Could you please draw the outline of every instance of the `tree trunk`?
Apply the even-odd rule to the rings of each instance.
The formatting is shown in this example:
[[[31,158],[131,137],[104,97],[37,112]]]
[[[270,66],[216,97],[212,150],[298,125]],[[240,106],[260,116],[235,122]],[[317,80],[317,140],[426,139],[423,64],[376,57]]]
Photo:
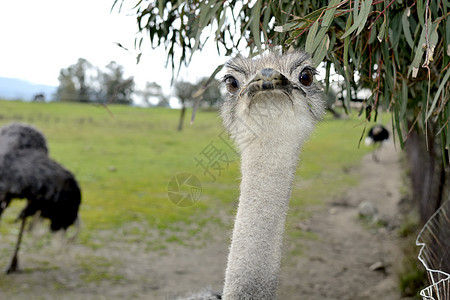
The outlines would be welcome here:
[[[180,117],[178,127],[177,129],[178,131],[182,131],[183,127],[185,114],[186,110],[185,102],[184,99],[181,99],[182,107],[180,114]]]
[[[448,157],[443,157],[443,151],[439,140],[431,128],[428,135],[428,142],[426,137],[418,134],[414,131],[410,134],[406,143],[406,150],[410,167],[413,197],[419,208],[421,222],[425,223],[440,206],[448,195],[449,168],[448,163],[444,164],[444,160],[448,161]]]
[[[449,173],[450,169],[449,162],[448,150],[442,150],[441,140],[432,127],[428,134],[428,138],[413,131],[408,138],[405,149],[407,154],[410,170],[410,175],[412,184],[413,200],[419,206],[420,220],[424,225],[429,219],[444,202],[449,201]],[[433,254],[428,257],[428,262],[435,268],[446,272],[450,272],[450,257],[448,256],[449,234],[449,229],[446,227],[433,226],[432,231],[432,238],[428,240],[428,252]]]

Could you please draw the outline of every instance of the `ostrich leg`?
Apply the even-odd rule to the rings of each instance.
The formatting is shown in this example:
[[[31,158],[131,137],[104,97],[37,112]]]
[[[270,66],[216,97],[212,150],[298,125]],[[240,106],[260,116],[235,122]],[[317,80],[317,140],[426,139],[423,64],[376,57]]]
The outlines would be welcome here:
[[[38,207],[36,203],[36,199],[32,199],[34,200],[28,200],[28,204],[27,205],[21,212],[15,221],[22,220],[21,226],[13,257],[9,266],[6,273],[9,274],[17,271],[18,267],[18,254],[20,247],[21,242],[27,218],[37,213],[38,209]]]
[[[22,218],[21,226],[16,245],[15,249],[14,254],[11,261],[9,266],[6,272],[8,274],[15,272],[17,272],[18,268],[18,254],[20,247],[24,229],[25,227],[26,222],[26,218]]]

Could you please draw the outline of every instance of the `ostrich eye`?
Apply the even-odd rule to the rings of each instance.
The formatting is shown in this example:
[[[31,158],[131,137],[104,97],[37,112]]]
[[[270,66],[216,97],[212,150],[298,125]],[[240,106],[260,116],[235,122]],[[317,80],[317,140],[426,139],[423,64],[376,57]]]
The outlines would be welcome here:
[[[237,79],[232,76],[227,76],[229,77],[226,77],[224,81],[225,81],[226,87],[228,91],[228,92],[233,93],[237,92],[239,89],[239,83]]]
[[[307,68],[303,70],[302,70],[299,75],[299,81],[302,85],[306,86],[310,86],[313,82],[313,78],[314,74],[313,70]]]

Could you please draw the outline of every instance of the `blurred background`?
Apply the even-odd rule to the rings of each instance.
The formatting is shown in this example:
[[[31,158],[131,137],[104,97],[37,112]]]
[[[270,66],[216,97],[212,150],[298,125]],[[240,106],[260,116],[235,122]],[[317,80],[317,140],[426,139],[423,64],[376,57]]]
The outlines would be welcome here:
[[[233,220],[239,195],[239,154],[223,128],[218,113],[225,92],[220,83],[224,63],[234,55],[256,56],[270,48],[301,48],[309,52],[318,71],[316,82],[323,87],[327,103],[327,113],[304,148],[292,193],[286,231],[279,299],[299,299],[299,290],[309,299],[418,299],[418,292],[427,285],[427,274],[417,259],[418,249],[414,243],[420,228],[448,197],[448,151],[449,47],[448,5],[443,1],[418,1],[414,3],[377,1],[362,1],[359,6],[352,1],[310,1],[294,4],[263,1],[80,1],[28,1],[0,3],[0,126],[15,122],[27,123],[39,129],[47,138],[51,157],[74,174],[82,190],[81,231],[76,242],[58,241],[42,226],[39,230],[26,231],[21,249],[20,272],[10,275],[0,274],[0,299],[171,299],[204,289],[221,290]],[[6,268],[16,243],[19,225],[15,220],[26,202],[15,199],[2,216],[0,227],[0,268]],[[390,139],[382,145],[366,146],[364,140],[373,124],[383,125],[390,132]]]

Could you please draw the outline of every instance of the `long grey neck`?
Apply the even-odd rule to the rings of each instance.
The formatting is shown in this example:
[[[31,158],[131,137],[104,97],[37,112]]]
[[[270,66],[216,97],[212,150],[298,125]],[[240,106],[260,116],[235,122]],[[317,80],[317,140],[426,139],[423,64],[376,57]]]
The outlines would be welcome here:
[[[241,156],[241,165],[242,178],[240,199],[232,239],[226,272],[223,299],[276,299],[278,281],[281,257],[282,240],[291,191],[298,159],[300,144],[292,145],[274,142],[268,145],[254,144],[244,149]]]

